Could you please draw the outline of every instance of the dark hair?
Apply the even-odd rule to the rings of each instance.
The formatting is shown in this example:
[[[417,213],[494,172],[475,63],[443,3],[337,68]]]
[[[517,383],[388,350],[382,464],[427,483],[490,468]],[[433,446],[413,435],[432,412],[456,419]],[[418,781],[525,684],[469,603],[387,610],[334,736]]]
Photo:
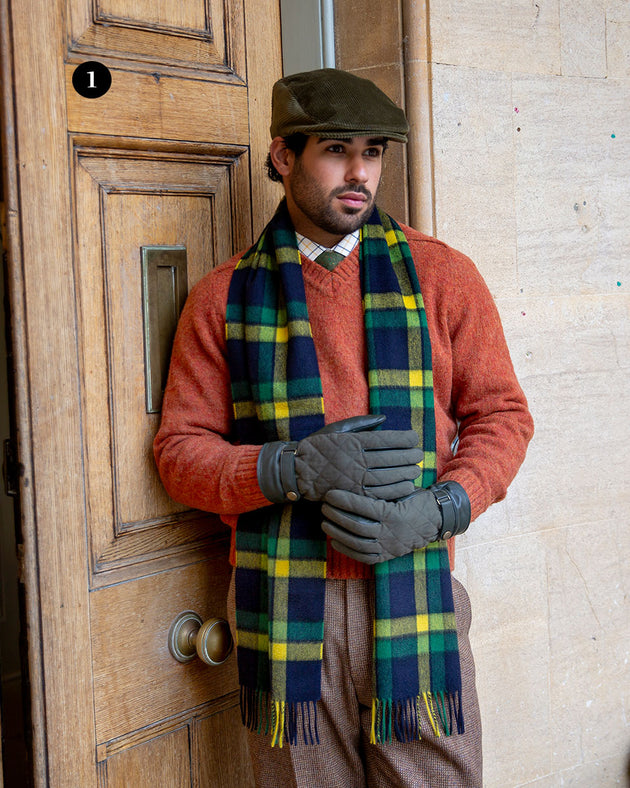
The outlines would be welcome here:
[[[285,145],[290,150],[298,157],[302,154],[306,146],[308,139],[308,135],[301,133],[294,133],[284,138]],[[270,154],[268,154],[265,164],[268,176],[273,182],[282,182],[282,177],[273,164]]]

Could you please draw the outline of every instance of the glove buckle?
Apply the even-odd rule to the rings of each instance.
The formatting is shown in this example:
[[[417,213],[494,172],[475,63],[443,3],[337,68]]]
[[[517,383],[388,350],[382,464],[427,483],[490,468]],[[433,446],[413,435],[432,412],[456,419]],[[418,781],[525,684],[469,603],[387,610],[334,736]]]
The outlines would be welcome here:
[[[283,446],[280,457],[280,474],[284,491],[287,499],[292,502],[300,500],[301,496],[298,488],[295,467],[295,457],[297,446],[297,442],[288,442]]]

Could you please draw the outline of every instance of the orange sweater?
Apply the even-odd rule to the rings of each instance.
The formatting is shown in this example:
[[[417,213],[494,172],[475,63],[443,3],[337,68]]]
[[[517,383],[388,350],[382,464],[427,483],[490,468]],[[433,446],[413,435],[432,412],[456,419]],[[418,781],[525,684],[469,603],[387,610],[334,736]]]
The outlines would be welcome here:
[[[473,520],[494,502],[503,498],[523,459],[534,428],[524,395],[516,379],[496,307],[477,269],[468,258],[443,243],[403,226],[416,267],[427,314],[433,359],[438,479],[459,481],[470,497]],[[231,274],[240,254],[206,275],[191,291],[179,322],[163,404],[161,424],[154,446],[159,472],[169,496],[189,506],[216,513],[234,529],[238,514],[270,505],[257,484],[256,463],[260,447],[228,443],[233,418],[225,337],[225,314]],[[322,382],[326,423],[369,412],[365,340],[362,311],[357,248],[331,272],[302,257],[306,297]],[[328,577],[371,577],[372,569],[329,548]],[[456,454],[450,447],[460,434]],[[453,540],[448,543],[453,564]]]

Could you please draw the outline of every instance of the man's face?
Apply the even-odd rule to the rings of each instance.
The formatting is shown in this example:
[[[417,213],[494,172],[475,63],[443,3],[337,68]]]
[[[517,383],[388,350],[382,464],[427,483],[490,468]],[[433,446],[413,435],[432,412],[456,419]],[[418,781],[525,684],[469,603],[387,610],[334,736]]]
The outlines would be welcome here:
[[[289,152],[289,173],[283,178],[289,210],[296,230],[313,240],[327,246],[332,246],[345,235],[361,227],[372,212],[381,175],[384,146],[383,140],[366,137],[359,137],[343,140],[309,137],[301,157]]]

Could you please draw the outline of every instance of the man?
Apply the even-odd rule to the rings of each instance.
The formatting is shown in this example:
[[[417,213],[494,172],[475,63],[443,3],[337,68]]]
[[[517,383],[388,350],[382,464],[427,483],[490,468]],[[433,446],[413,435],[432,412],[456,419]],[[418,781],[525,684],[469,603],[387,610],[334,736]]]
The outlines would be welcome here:
[[[533,429],[524,394],[517,383],[493,299],[471,261],[442,243],[396,223],[374,206],[387,142],[405,142],[408,128],[404,113],[371,82],[338,70],[327,69],[289,76],[274,85],[268,170],[283,183],[286,196],[255,246],[212,271],[192,291],[180,320],[154,453],[168,493],[188,505],[218,513],[233,529],[231,560],[235,566],[228,604],[237,650],[243,719],[250,730],[250,751],[259,786],[481,786],[481,732],[468,634],[471,607],[465,590],[451,575],[454,536],[505,493],[524,457]]]

